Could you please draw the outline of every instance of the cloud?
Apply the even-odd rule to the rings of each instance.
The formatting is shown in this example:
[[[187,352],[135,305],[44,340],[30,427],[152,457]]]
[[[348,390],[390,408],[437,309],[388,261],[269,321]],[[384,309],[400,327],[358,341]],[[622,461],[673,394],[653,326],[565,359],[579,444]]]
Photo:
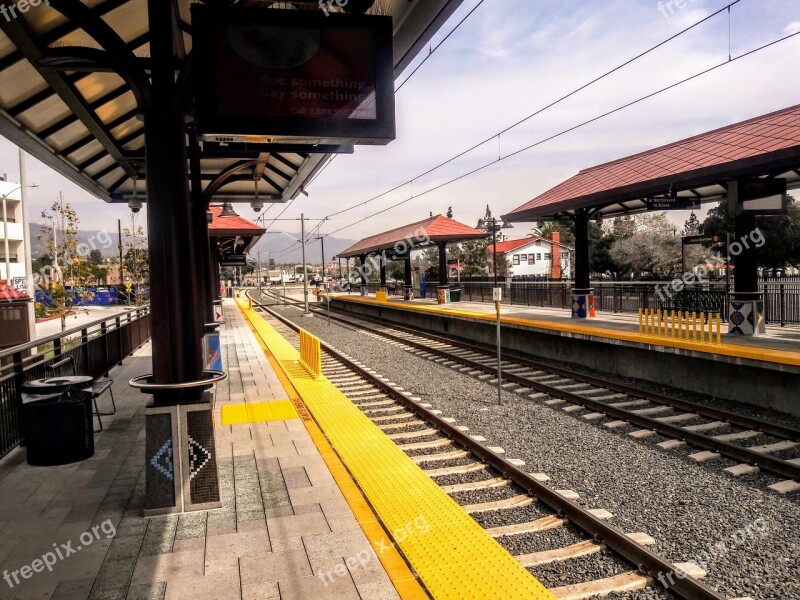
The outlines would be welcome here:
[[[785,34],[789,35],[800,32],[800,21],[795,21],[788,24],[784,29]]]

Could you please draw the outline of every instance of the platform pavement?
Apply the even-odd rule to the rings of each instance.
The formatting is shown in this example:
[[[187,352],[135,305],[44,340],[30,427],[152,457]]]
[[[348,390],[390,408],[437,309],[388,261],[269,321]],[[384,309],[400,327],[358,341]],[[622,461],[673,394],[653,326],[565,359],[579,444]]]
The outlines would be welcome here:
[[[0,572],[17,570],[52,550],[54,544],[79,545],[79,535],[109,519],[115,533],[109,540],[100,529],[100,538],[55,565],[52,572],[36,573],[12,588],[0,578],[0,600],[50,599],[55,600],[170,600],[355,599],[397,599],[397,595],[379,561],[373,560],[364,566],[345,560],[366,553],[371,547],[300,419],[217,428],[217,442],[223,509],[143,519],[145,446],[144,415],[147,398],[127,385],[128,379],[151,371],[148,344],[111,372],[118,409],[115,417],[105,417],[105,431],[96,435],[96,454],[88,461],[57,467],[29,467],[20,448],[0,460]],[[230,378],[217,389],[219,404],[240,401],[267,401],[287,395],[236,308],[226,307],[227,322],[223,329],[223,350]]]

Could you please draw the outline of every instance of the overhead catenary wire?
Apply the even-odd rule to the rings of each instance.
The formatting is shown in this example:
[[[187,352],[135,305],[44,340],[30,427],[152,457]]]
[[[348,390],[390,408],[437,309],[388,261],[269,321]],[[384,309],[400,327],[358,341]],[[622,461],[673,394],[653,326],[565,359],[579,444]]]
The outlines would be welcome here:
[[[329,218],[340,215],[373,202],[410,184],[415,180],[426,176],[436,171],[486,144],[521,125],[593,85],[635,62],[690,31],[734,6],[743,0],[735,0],[724,7],[699,20],[655,45],[596,77],[510,125],[420,174],[395,186],[390,189],[368,199],[327,215]]]
[[[386,213],[388,211],[475,174],[491,166],[538,146],[630,107],[718,69],[770,47],[800,35],[800,32],[795,32],[746,52],[738,56],[728,59],[702,71],[606,112],[519,149],[504,156],[486,163],[468,172],[448,180],[436,186],[405,199],[370,215],[364,217],[348,225],[343,226],[333,231],[327,235],[332,235],[361,223],[367,220]]]

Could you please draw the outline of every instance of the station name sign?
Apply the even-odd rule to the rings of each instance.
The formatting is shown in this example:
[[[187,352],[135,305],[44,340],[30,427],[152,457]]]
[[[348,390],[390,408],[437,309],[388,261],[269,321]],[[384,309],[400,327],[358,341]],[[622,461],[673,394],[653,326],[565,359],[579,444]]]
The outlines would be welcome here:
[[[649,211],[678,210],[693,210],[700,208],[700,200],[696,198],[686,197],[678,197],[679,196],[650,196],[643,199]]]
[[[387,144],[395,138],[395,120],[392,17],[370,15],[342,14],[325,15],[320,10],[288,10],[251,6],[213,6],[206,4],[192,4],[192,15],[196,117],[198,130],[205,140],[230,137],[230,141],[261,141],[266,143]]]

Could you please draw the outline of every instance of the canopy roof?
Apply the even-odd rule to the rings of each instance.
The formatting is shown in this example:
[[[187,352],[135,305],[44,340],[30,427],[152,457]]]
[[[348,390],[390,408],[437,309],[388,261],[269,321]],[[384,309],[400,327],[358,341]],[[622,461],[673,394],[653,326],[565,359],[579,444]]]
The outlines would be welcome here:
[[[8,2],[16,10],[14,18],[0,18],[0,134],[89,192],[108,202],[126,202],[134,193],[135,181],[145,178],[144,131],[136,89],[129,81],[148,81],[150,51],[147,0],[54,0],[36,5],[25,3],[25,12]],[[352,151],[352,147],[302,144],[203,143],[200,154],[203,187],[209,200],[252,201],[257,183],[261,200],[283,203],[297,196],[305,184],[321,168],[330,152]],[[463,0],[383,0],[375,6],[394,17],[395,76],[403,71]],[[174,3],[174,39],[182,70],[191,56],[192,44],[190,6],[195,0],[162,0]],[[295,1],[263,3],[280,8],[319,10],[318,1]],[[143,182],[138,183],[138,199],[146,201]],[[123,77],[116,71],[121,63],[129,66]],[[234,0],[214,0],[215,5]]]
[[[485,232],[471,227],[441,215],[436,216],[363,239],[344,251],[338,254],[338,258],[346,258],[362,256],[387,250],[406,248],[411,244],[415,248],[427,247],[437,242],[455,242],[482,239],[489,235]]]
[[[701,202],[717,201],[727,195],[727,182],[738,177],[768,176],[786,178],[790,188],[800,187],[800,104],[788,108],[715,130],[641,153],[583,170],[576,175],[503,216],[510,221],[556,220],[580,209],[594,209],[591,215],[614,216],[647,210],[644,198],[677,192],[678,197],[694,198]]]
[[[266,229],[239,216],[231,217],[219,217],[223,207],[211,205],[208,210],[212,213],[213,220],[209,225],[209,237],[216,241],[220,254],[245,253],[250,250],[265,233]]]

